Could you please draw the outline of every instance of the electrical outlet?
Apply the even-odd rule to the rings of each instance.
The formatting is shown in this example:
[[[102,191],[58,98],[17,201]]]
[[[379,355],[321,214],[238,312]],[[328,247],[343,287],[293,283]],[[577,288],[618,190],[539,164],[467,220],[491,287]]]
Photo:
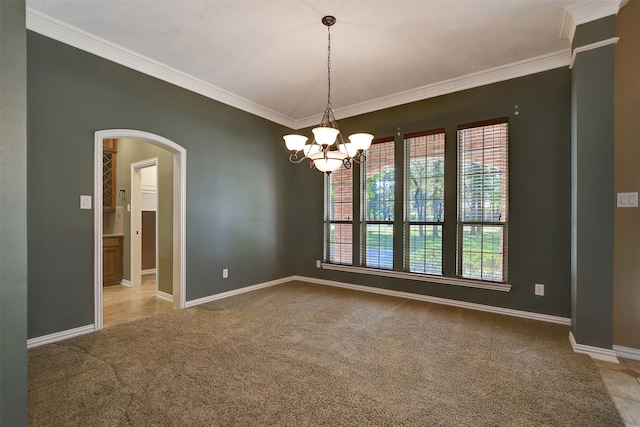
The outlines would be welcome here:
[[[92,202],[91,198],[92,199],[90,195],[80,195],[80,209],[91,209]]]
[[[617,193],[617,207],[638,207],[638,192],[627,192],[625,193]]]
[[[321,268],[321,260],[316,260],[316,268]]]
[[[535,295],[538,296],[544,296],[544,292],[545,292],[544,288],[544,284],[535,284]]]
[[[228,278],[229,273],[227,268],[226,270],[226,268],[222,270],[222,276],[223,280],[224,278]]]

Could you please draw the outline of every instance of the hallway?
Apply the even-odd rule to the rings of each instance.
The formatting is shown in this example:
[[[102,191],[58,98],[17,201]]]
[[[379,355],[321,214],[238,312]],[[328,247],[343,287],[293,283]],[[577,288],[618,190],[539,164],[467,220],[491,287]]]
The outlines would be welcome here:
[[[148,274],[142,276],[142,282],[140,287],[129,287],[122,285],[117,285],[107,286],[103,288],[103,323],[104,327],[108,327],[152,316],[173,310],[172,302],[156,296],[156,274]]]

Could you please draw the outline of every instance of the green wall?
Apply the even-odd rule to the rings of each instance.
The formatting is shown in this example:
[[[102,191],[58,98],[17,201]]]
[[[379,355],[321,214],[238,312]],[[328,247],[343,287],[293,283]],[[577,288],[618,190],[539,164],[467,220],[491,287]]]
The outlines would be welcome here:
[[[293,242],[291,231],[293,208],[290,196],[293,192],[294,170],[280,141],[286,128],[34,33],[28,31],[28,225],[28,337],[37,337],[93,323],[93,210],[79,210],[79,194],[93,194],[93,149],[94,131],[119,128],[147,131],[172,140],[187,150],[186,263],[186,301],[246,286],[288,276],[294,273],[289,257]],[[222,279],[222,268],[229,268],[229,279]]]
[[[27,159],[26,138],[27,134],[26,53],[25,2],[21,1],[0,1],[0,286],[0,426],[15,426],[26,425],[27,401],[27,353],[26,349],[27,327],[27,223],[26,219],[27,201],[27,178],[26,169]]]
[[[614,169],[614,84],[615,44],[611,44],[577,53],[572,72],[572,243],[571,249],[572,287],[572,328],[576,343],[611,349],[613,342],[613,259]],[[615,37],[615,16],[610,17],[577,26],[574,48]]]
[[[118,139],[118,165],[117,190],[125,189],[126,197],[124,201],[119,201],[124,207],[124,269],[124,278],[131,281],[131,213],[126,210],[126,205],[131,203],[131,164],[137,162],[155,157],[158,158],[157,168],[158,194],[157,226],[158,230],[158,260],[157,271],[158,289],[169,294],[173,294],[173,154],[167,150],[139,140],[125,139]]]
[[[302,165],[290,165],[280,138],[288,129],[33,33],[29,33],[28,68],[28,183],[29,337],[36,337],[93,323],[93,212],[78,210],[78,195],[93,193],[93,133],[100,129],[127,128],[148,131],[171,139],[187,149],[187,301],[248,285],[297,274],[559,316],[571,316],[571,70],[562,68],[341,120],[343,134],[369,130],[378,137],[395,136],[400,151],[404,133],[445,127],[447,139],[447,194],[455,193],[455,163],[456,129],[458,124],[508,116],[510,129],[510,212],[508,256],[510,292],[504,292],[317,269],[314,261],[322,258],[322,175]],[[455,202],[449,201],[446,207],[446,273],[455,273]],[[545,283],[545,297],[534,296],[534,283]],[[221,279],[222,268],[229,268],[230,279]]]
[[[347,135],[357,131],[370,131],[377,137],[395,136],[397,146],[402,149],[402,134],[446,127],[446,194],[450,197],[455,195],[455,158],[457,125],[477,121],[508,116],[510,135],[510,210],[508,254],[510,292],[504,292],[319,269],[315,268],[315,260],[322,258],[323,176],[301,164],[296,169],[296,272],[301,275],[397,290],[565,317],[570,317],[570,242],[571,146],[570,125],[571,77],[570,70],[563,68],[409,104],[339,121],[342,132]],[[456,216],[454,199],[450,198],[445,208],[446,273],[455,274],[455,224]],[[534,296],[534,283],[545,283],[545,297]]]

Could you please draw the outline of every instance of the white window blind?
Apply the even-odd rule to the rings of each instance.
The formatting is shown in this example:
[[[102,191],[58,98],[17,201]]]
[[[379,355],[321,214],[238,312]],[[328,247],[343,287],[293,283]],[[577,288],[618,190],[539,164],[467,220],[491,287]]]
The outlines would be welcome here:
[[[395,203],[395,143],[393,137],[374,141],[367,154],[366,161],[361,167],[362,181],[362,249],[362,264],[366,267],[385,269],[393,269],[393,230]]]
[[[347,265],[352,265],[353,249],[352,237],[353,223],[353,173],[352,169],[341,168],[325,176],[325,261],[331,263]]]
[[[445,133],[443,128],[436,130],[405,135],[405,253],[404,262],[406,271],[427,274],[442,275],[443,269],[443,242],[444,208]]]
[[[458,274],[464,278],[501,282],[506,282],[507,260],[508,190],[508,124],[506,118],[490,121],[458,126]]]

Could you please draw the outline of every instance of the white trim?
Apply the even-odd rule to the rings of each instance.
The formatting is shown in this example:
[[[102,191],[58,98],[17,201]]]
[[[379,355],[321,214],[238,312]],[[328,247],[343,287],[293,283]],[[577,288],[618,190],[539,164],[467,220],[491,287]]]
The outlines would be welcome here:
[[[559,51],[520,61],[486,70],[481,71],[450,79],[387,96],[341,108],[335,110],[335,118],[341,119],[380,110],[456,92],[529,75],[568,66],[570,58],[570,48]],[[295,120],[293,128],[298,129],[316,125],[320,122],[321,116],[312,116],[303,119]]]
[[[158,161],[158,157],[154,157],[152,158],[151,158],[132,163],[132,166],[135,166],[135,168],[139,169],[151,166],[157,166]]]
[[[562,317],[522,311],[442,298],[366,286],[333,281],[303,276],[290,276],[279,279],[249,286],[185,302],[185,307],[193,307],[205,303],[293,281],[302,281],[321,285],[339,287],[359,291],[415,300],[505,315],[565,325],[571,325],[571,319]],[[28,348],[59,341],[92,332],[99,329],[92,324],[81,327],[27,340]],[[640,358],[640,350],[631,349],[615,346],[619,351],[628,352],[623,356],[632,359],[633,354]],[[173,299],[171,295],[161,291],[157,291],[156,296],[165,299]],[[608,350],[590,347],[601,352],[607,352]],[[574,345],[573,336],[570,332],[570,339]],[[581,348],[590,346],[582,346],[575,344]]]
[[[98,137],[96,133],[94,137],[94,193],[93,197],[94,201],[94,320],[95,330],[99,330],[103,328],[103,311],[102,296],[104,283],[103,282],[103,209],[102,205],[103,185],[103,146],[102,137]]]
[[[130,238],[130,258],[131,280],[134,286],[140,286],[142,273],[142,212],[141,169],[152,166],[158,166],[158,157],[154,157],[135,162],[130,164],[130,195],[131,205],[129,234]],[[158,265],[158,212],[156,212],[156,228],[155,232],[156,236],[156,265]],[[156,291],[158,288],[158,281],[156,278]],[[139,230],[139,235],[133,233]]]
[[[575,19],[573,15],[566,9],[568,8],[563,8],[562,11],[559,29],[558,32],[558,38],[562,39],[564,38],[568,39],[570,43],[572,43],[575,33],[576,28]]]
[[[96,331],[95,325],[92,324],[51,334],[30,339],[27,340],[27,348],[31,348],[64,340],[70,338],[87,334]]]
[[[155,269],[157,268],[152,268],[154,269],[149,269],[141,270],[141,275],[144,275],[155,274],[157,270]]]
[[[612,345],[613,349],[619,357],[634,360],[640,361],[640,349],[631,348],[617,345]]]
[[[425,295],[406,292],[340,282],[301,276],[293,276],[290,280],[299,280],[324,285],[338,287],[360,291],[402,298],[463,308],[486,312],[553,323],[567,325],[571,325],[571,319],[563,317],[523,311],[512,309],[485,305]]]
[[[131,281],[126,279],[122,279],[120,283],[122,285],[128,287],[133,287],[133,285]]]
[[[580,53],[591,50],[617,43],[619,41],[619,37],[614,37],[608,39],[586,45],[578,47],[574,49],[572,54],[570,63],[568,68],[572,69],[573,67],[578,53]]]
[[[182,72],[58,20],[27,6],[26,11],[26,26],[30,30],[119,64],[247,112],[293,129],[299,129],[319,124],[321,117],[316,115],[300,119],[294,119]],[[540,72],[567,66],[570,58],[570,50],[564,50],[473,73],[342,108],[335,111],[336,118],[341,119],[447,94]]]
[[[296,280],[294,275],[293,276],[283,278],[244,287],[208,296],[192,300],[186,302],[185,307],[193,307],[205,303],[218,300],[256,290],[281,284]]]
[[[174,262],[173,275],[173,302],[174,308],[184,308],[186,300],[186,212],[187,158],[187,151],[185,150],[173,155],[173,169],[174,173],[173,186],[173,258]],[[175,268],[175,264],[176,260],[180,260],[181,269]],[[177,169],[179,173],[179,177],[176,173]]]
[[[187,152],[182,146],[164,137],[143,131],[127,129],[112,129],[94,132],[94,200],[98,201],[102,200],[103,183],[102,178],[102,140],[108,138],[128,138],[141,140],[169,150],[173,155],[173,261],[174,265],[173,272],[173,300],[174,308],[184,308],[186,295],[186,172]],[[102,203],[95,203],[94,214],[94,318],[95,330],[101,330],[103,326],[103,312],[102,301],[103,271],[102,248],[103,214]]]
[[[325,263],[321,263],[321,268],[324,269],[363,274],[397,278],[409,280],[420,281],[468,287],[485,289],[497,291],[508,292],[511,290],[511,285],[509,284],[463,279],[447,277],[427,275],[421,274],[377,269]]]
[[[616,352],[614,350],[603,348],[580,344],[576,343],[572,330],[569,333],[569,339],[574,352],[588,355],[594,359],[601,360],[613,363],[619,363]]]
[[[116,63],[210,98],[239,109],[289,127],[292,119],[284,115],[272,110],[180,71],[73,26],[60,21],[34,9],[26,7],[26,23],[27,29]]]
[[[621,7],[627,3],[627,0],[609,0],[607,1],[574,3],[563,8],[558,34],[558,38],[565,38],[572,42],[575,35],[576,27],[580,25],[612,15],[616,15]]]
[[[158,290],[156,292],[156,296],[159,298],[172,302],[173,301],[173,297],[171,294]]]

